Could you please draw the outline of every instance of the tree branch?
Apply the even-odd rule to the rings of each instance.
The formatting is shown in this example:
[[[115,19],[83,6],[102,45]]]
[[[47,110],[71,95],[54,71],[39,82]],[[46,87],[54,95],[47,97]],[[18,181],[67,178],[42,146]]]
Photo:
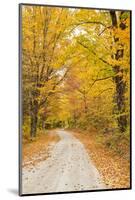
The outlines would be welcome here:
[[[54,91],[59,84],[64,80],[67,75],[67,74],[69,71],[69,70],[68,68],[60,80],[56,83],[54,84],[56,85],[53,85],[52,89],[48,94],[43,101],[40,102],[39,107],[40,108],[46,103],[49,96],[55,93],[51,91]]]
[[[76,28],[81,25],[86,24],[94,24],[103,25],[101,26],[105,27],[107,26],[103,23],[98,21],[86,21],[82,22],[74,24],[76,26],[72,28],[70,32],[71,32]]]
[[[85,24],[96,24],[104,26],[102,27],[106,27],[106,25],[104,23],[97,21],[84,21],[82,22],[74,24],[77,26],[75,27]]]
[[[109,29],[113,28],[112,24],[111,26],[106,27],[97,35],[99,36],[103,34],[107,29]]]
[[[113,76],[109,76],[107,77],[96,79],[94,80],[90,87],[90,89],[93,87],[96,82],[109,79],[112,78],[113,78]]]
[[[114,88],[108,88],[103,90],[95,97],[99,96],[105,92],[109,90],[112,90]]]
[[[77,41],[79,44],[89,51],[90,51],[100,60],[104,63],[113,67],[113,65],[112,65],[102,58],[97,56],[97,55],[93,50],[89,50],[89,48],[85,45],[78,41]]]

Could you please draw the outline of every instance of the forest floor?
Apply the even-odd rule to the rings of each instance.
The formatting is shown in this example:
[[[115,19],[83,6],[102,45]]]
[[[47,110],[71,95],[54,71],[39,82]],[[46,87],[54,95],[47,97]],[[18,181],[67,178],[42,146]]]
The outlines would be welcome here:
[[[109,187],[107,188],[129,188],[130,186],[130,162],[128,157],[128,159],[124,158],[124,156],[118,154],[108,147],[107,147],[97,139],[96,135],[93,130],[90,134],[90,132],[84,132],[76,131],[76,130],[72,132],[73,135],[81,141],[84,145],[89,155],[90,159],[92,159],[92,160],[99,171],[103,178],[104,183]]]
[[[58,135],[59,134],[56,134],[55,130],[50,130],[52,131],[46,131],[43,133],[39,133],[35,140],[31,141],[26,139],[22,146],[22,167],[26,167],[31,168],[39,162],[48,158],[49,156],[50,158],[50,153],[55,145],[60,139]]]

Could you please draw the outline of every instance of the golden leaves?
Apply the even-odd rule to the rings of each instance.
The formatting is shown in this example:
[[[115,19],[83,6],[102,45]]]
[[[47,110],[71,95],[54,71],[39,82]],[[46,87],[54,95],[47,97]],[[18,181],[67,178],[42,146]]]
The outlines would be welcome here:
[[[24,90],[27,97],[24,103],[25,104],[30,102],[30,95],[33,88],[38,88],[39,94],[37,98],[39,106],[38,114],[41,115],[41,113],[46,116],[46,120],[51,120],[51,123],[58,121],[74,121],[75,125],[81,128],[88,128],[90,123],[99,129],[105,126],[113,126],[116,122],[113,113],[117,106],[116,103],[116,96],[117,88],[115,80],[116,80],[116,76],[120,81],[126,85],[126,89],[129,93],[130,71],[130,46],[129,42],[130,28],[129,15],[126,15],[127,18],[124,17],[124,26],[126,23],[126,27],[123,31],[120,27],[120,18],[118,21],[118,28],[114,28],[111,24],[111,20],[109,12],[85,9],[54,8],[44,7],[33,7],[30,9],[26,6],[23,10],[23,24],[22,22],[23,38],[22,42],[23,50],[23,64]],[[129,102],[128,92],[123,94]],[[120,16],[120,12],[118,11],[118,17]]]
[[[102,136],[102,137],[99,143],[99,137],[100,137],[99,133],[97,133],[95,129],[90,129],[89,131],[81,133],[75,132],[73,133],[75,137],[77,137],[84,145],[87,150],[88,153],[90,158],[94,163],[99,171],[100,175],[102,176],[103,180],[107,187],[108,188],[112,189],[117,188],[126,188],[130,186],[130,172],[129,167],[130,163],[128,159],[124,156],[128,154],[129,150],[127,144],[124,144],[124,141],[120,141],[121,148],[123,151],[123,155],[121,155],[113,151],[115,150],[109,148],[103,144],[107,144],[108,137],[112,137],[110,135]],[[129,156],[130,155],[126,156],[129,157]]]

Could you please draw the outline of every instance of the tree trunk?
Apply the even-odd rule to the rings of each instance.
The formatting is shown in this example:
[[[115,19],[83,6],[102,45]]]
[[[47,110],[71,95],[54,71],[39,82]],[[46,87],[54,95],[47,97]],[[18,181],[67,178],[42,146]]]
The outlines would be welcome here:
[[[31,125],[30,134],[31,138],[36,137],[37,128],[38,114],[38,104],[37,100],[33,100],[35,101],[31,102]]]
[[[84,92],[83,96],[84,104],[84,112],[86,115],[88,110],[87,103],[86,94]]]
[[[46,119],[46,114],[44,112],[44,114],[41,118],[41,123],[42,125],[41,126],[43,130],[47,127],[45,127]]]
[[[117,106],[118,115],[119,115],[117,119],[118,121],[118,125],[121,132],[124,132],[126,130],[127,124],[127,117],[124,113],[126,109],[125,100],[126,83],[123,80],[123,70],[119,65],[115,65],[113,68],[114,71],[116,75],[114,78],[114,81],[116,85],[116,92],[115,99]],[[124,49],[122,48],[123,44],[122,43],[120,44],[121,48],[119,50],[118,48],[115,54],[114,59],[118,61],[119,60],[124,57]],[[110,14],[112,22],[113,27],[116,28],[118,27],[116,12],[114,11],[110,11]],[[119,27],[123,30],[127,27],[125,25],[121,20]],[[119,42],[119,38],[114,37],[114,41],[115,43]],[[121,15],[123,14],[123,11],[122,10]]]
[[[118,76],[116,75],[114,79],[114,80],[116,84],[116,94],[115,99],[117,104],[118,114],[119,114],[121,115],[117,118],[118,122],[118,126],[119,126],[121,132],[124,132],[126,130],[127,122],[127,118],[125,114],[123,114],[125,111],[125,96],[124,96],[126,88],[126,84],[124,83],[122,79],[123,77],[118,75]],[[117,66],[113,69],[119,73],[121,71],[119,66]]]

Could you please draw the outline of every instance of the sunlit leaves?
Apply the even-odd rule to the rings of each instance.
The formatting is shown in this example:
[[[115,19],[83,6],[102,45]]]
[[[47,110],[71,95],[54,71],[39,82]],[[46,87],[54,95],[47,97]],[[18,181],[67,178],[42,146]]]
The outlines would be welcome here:
[[[117,124],[114,116],[118,116],[128,112],[129,101],[130,67],[130,16],[128,12],[125,12],[122,16],[120,11],[116,12],[117,18],[122,18],[118,20],[118,27],[113,27],[111,21],[109,11],[105,10],[76,9],[35,6],[24,6],[22,14],[22,53],[23,75],[24,108],[28,107],[29,112],[30,110],[30,103],[36,100],[38,105],[38,114],[40,119],[43,119],[52,124],[66,123],[66,126],[71,125],[76,127],[79,126],[85,128],[90,125],[100,128],[104,126],[112,126]],[[126,109],[123,113],[113,112],[117,106],[115,100],[117,90],[115,80],[116,77],[120,79],[126,86],[126,90],[124,94],[126,105]],[[118,59],[116,59],[116,54],[121,50],[125,53]],[[122,29],[120,25],[121,20],[126,28]],[[37,91],[39,95],[32,95],[33,91]],[[120,71],[114,70],[117,65],[120,69]],[[27,112],[26,108],[26,115],[31,115]]]

